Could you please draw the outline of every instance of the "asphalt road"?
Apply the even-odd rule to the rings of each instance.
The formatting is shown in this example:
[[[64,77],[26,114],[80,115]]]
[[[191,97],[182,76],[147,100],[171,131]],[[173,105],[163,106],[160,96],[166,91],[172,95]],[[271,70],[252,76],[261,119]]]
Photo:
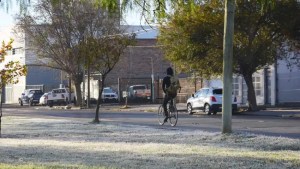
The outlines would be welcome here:
[[[212,115],[206,115],[202,113],[196,113],[193,115],[189,115],[184,111],[180,111],[177,126],[172,127],[167,123],[162,126],[159,125],[157,119],[155,110],[156,104],[151,107],[144,106],[137,106],[130,109],[122,110],[118,108],[121,106],[116,105],[112,106],[105,106],[100,109],[100,121],[108,121],[116,124],[120,123],[134,125],[140,126],[139,125],[167,130],[200,130],[212,132],[221,132],[222,124],[222,114]],[[275,109],[273,110],[264,110],[264,111],[236,114],[232,116],[232,128],[233,132],[244,132],[256,134],[261,134],[271,136],[279,136],[283,137],[296,138],[300,139],[300,110],[281,110]],[[84,119],[86,120],[91,119],[91,122],[95,115],[95,109],[73,109],[69,110],[59,109],[51,109],[48,107],[44,107],[40,106],[32,107],[25,106],[21,107],[16,106],[8,107],[3,106],[3,116],[21,116],[35,118],[58,118],[78,120]]]

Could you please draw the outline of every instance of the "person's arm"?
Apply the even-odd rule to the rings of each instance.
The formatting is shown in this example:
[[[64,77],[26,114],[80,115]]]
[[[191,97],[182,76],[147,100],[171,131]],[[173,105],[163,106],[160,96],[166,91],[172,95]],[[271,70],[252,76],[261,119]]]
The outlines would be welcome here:
[[[180,81],[178,80],[179,90],[179,94],[181,90],[181,88]]]

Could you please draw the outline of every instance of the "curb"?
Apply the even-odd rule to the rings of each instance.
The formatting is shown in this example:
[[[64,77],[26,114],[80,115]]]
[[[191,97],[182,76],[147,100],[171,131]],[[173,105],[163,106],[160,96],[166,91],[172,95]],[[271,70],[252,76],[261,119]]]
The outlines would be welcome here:
[[[288,114],[286,115],[282,115],[283,118],[296,117],[300,117],[300,115],[298,114]]]

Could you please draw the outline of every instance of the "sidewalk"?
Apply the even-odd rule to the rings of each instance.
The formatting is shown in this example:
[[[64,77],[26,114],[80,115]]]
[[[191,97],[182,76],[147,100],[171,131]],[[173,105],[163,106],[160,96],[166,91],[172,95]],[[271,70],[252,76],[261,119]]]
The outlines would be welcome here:
[[[105,104],[100,107],[103,108],[107,110],[111,110],[128,111],[140,111],[145,112],[149,111],[152,112],[157,111],[159,107],[162,104],[140,104],[142,105],[135,104],[131,104],[127,105],[127,107],[124,105],[114,104],[108,105],[110,104]],[[177,103],[176,106],[178,111],[182,112],[186,112],[186,104],[184,103]]]
[[[263,116],[270,116],[287,118],[290,117],[300,117],[300,108],[291,108],[289,107],[285,108],[282,107],[278,108],[266,108],[268,109],[253,112],[241,111],[243,112],[238,112],[232,115],[244,115]],[[153,104],[133,105],[129,105],[126,107],[125,107],[122,105],[117,104],[115,105],[102,105],[101,109],[102,108],[109,111],[136,111],[149,112],[153,112],[157,111],[157,110],[160,105],[161,104]],[[184,113],[187,113],[186,106],[186,104],[184,103],[177,103],[176,106],[177,106],[177,110]]]
[[[300,117],[300,108],[292,107],[281,107],[275,108],[277,107],[273,107],[271,108],[267,108],[264,110],[262,110],[254,112],[248,112],[246,111],[238,112],[232,115],[242,115],[261,116],[270,116],[286,118],[295,117]],[[156,112],[161,104],[130,104],[126,107],[122,104],[102,104],[100,109],[103,109],[107,111],[126,111],[126,112],[130,111],[151,112]],[[2,108],[25,108],[30,107],[27,105],[21,106],[18,104],[4,104],[3,103]],[[176,106],[177,106],[177,110],[183,113],[187,113],[186,107],[186,103],[177,103]],[[62,109],[66,106],[56,106],[52,108],[55,109]],[[96,105],[92,105],[90,109],[94,109]],[[70,109],[81,109],[78,107],[73,107]],[[43,107],[41,106],[32,106],[33,108],[36,107]]]

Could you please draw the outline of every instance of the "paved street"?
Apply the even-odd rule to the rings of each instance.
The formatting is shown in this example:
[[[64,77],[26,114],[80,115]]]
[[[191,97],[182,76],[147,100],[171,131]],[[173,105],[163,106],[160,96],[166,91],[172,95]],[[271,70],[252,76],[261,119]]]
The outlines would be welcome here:
[[[184,104],[178,104],[178,109],[180,110],[178,123],[176,127],[171,127],[168,123],[163,126],[158,125],[156,114],[156,110],[159,105],[132,105],[125,109],[121,109],[122,106],[118,105],[105,105],[100,108],[100,120],[115,123],[129,124],[138,125],[169,130],[200,130],[217,132],[221,131],[222,125],[222,114],[212,115],[206,115],[200,112],[193,115],[189,115],[186,113]],[[232,127],[234,132],[246,132],[258,134],[262,134],[272,136],[280,136],[294,138],[300,138],[300,109],[268,109],[257,112],[245,112],[233,115],[232,118]],[[4,105],[3,110],[3,116],[29,116],[33,118],[59,118],[86,119],[93,119],[95,114],[95,109],[73,109],[69,110],[39,106],[33,107],[23,106],[23,107],[8,105]]]

